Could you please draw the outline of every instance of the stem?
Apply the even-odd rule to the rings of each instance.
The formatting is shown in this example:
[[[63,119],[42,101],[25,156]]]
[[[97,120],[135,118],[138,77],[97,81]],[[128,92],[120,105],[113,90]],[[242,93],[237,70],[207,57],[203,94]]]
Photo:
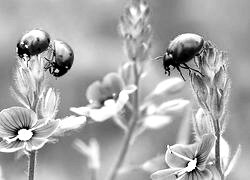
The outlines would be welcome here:
[[[30,152],[29,158],[28,173],[28,180],[34,180],[35,176],[35,170],[36,162],[37,154],[37,150],[34,150]],[[34,93],[34,102],[32,106],[29,107],[32,109],[35,113],[36,111],[37,104],[38,100],[37,95],[38,94]]]
[[[91,178],[89,179],[93,180],[97,180],[97,169],[93,168],[90,169],[91,173]]]
[[[37,151],[35,150],[30,152],[29,160],[28,175],[28,180],[34,180],[35,174],[35,169],[36,161]]]
[[[111,171],[110,175],[108,178],[108,180],[115,180],[118,172],[124,161],[130,145],[130,141],[131,139],[136,126],[139,114],[138,110],[139,108],[139,100],[138,96],[139,82],[140,75],[138,75],[137,65],[135,63],[134,68],[135,80],[135,84],[137,87],[137,89],[134,94],[133,105],[134,112],[133,117],[129,125],[129,128],[126,134],[125,135],[124,140],[120,154],[112,170]]]
[[[206,103],[205,104],[206,108],[212,119],[215,133],[216,138],[215,147],[215,165],[217,169],[218,170],[221,177],[221,180],[224,180],[224,175],[222,171],[220,159],[220,133],[221,135],[220,130],[220,128],[219,119],[217,119],[215,118],[210,110],[210,109]]]

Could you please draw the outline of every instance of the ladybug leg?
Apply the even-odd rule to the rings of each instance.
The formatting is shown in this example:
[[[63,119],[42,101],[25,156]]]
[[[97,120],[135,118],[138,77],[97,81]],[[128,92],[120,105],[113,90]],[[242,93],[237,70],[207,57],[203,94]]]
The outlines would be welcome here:
[[[160,60],[165,56],[159,56],[153,59],[154,60]]]
[[[167,75],[170,76],[170,70],[165,70],[165,74],[169,74]]]
[[[186,81],[179,67],[180,66],[176,66],[176,67],[184,81]]]
[[[203,76],[204,76],[201,72],[188,66],[187,64],[183,63],[184,67],[182,65],[181,67],[189,70],[189,75],[191,72],[191,70],[196,72]]]
[[[188,68],[184,66],[179,65],[179,67],[183,68],[184,69],[188,69],[189,71],[189,77],[191,74],[191,70],[188,66]]]
[[[53,74],[54,70],[52,66],[49,68],[49,73],[52,74]]]

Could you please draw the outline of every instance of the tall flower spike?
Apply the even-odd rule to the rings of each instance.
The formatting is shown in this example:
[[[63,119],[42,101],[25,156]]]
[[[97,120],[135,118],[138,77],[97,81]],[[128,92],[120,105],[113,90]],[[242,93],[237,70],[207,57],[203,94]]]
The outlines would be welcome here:
[[[120,20],[119,29],[121,34],[124,39],[125,51],[129,59],[133,61],[143,62],[144,61],[148,58],[149,54],[149,50],[151,46],[151,42],[152,30],[151,26],[149,23],[149,7],[147,1],[143,0],[131,0],[128,4]]]
[[[225,159],[221,154],[222,144],[223,140],[222,135],[225,129],[226,110],[228,98],[229,96],[230,82],[227,70],[227,57],[225,52],[217,50],[210,42],[206,42],[204,49],[201,55],[196,58],[196,64],[198,65],[203,76],[193,74],[191,83],[199,104],[201,107],[205,115],[203,120],[207,119],[211,122],[202,124],[202,126],[206,125],[206,130],[210,130],[216,137],[215,150],[215,165],[222,179],[224,179],[224,162],[228,163],[227,162],[228,155]],[[199,129],[203,129],[201,127],[201,123],[196,119],[194,122],[195,133],[199,133]],[[228,147],[223,150],[228,151],[229,149]],[[213,128],[209,127],[210,123]]]
[[[4,110],[0,112],[0,137],[3,139],[0,143],[0,152],[14,152],[23,149],[30,151],[40,149],[47,141],[48,143],[48,138],[52,135],[57,128],[59,123],[60,122],[56,120],[50,121],[44,125],[44,121],[38,120],[36,114],[32,110],[20,107],[13,107]]]

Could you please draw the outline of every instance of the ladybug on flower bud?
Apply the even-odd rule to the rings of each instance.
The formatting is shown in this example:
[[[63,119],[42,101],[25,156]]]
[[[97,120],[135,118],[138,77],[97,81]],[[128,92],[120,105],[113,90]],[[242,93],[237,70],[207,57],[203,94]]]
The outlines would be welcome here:
[[[58,40],[54,40],[53,43],[52,54],[52,58],[48,59],[46,57],[47,63],[45,66],[45,70],[49,70],[50,74],[51,74],[56,77],[60,77],[67,73],[68,71],[72,66],[74,59],[74,54],[72,49],[66,42]]]
[[[200,55],[203,49],[205,41],[204,41],[203,37],[200,36],[196,34],[189,33],[185,33],[178,36],[172,41],[170,43],[167,49],[165,54],[154,59],[157,59],[155,60],[162,59],[163,61],[163,66],[165,71],[165,75],[167,72],[169,76],[170,74],[170,66],[172,66],[177,69],[184,80],[185,80],[180,69],[180,68],[187,69],[189,70],[189,74],[190,74],[192,70],[201,74],[199,71],[194,69],[190,67],[186,64],[188,62],[196,56]]]
[[[18,41],[16,49],[16,54],[17,52],[18,57],[24,59],[26,56],[28,61],[29,60],[31,56],[37,55],[47,50],[50,44],[50,35],[45,31],[37,29],[33,29],[22,36],[20,40]]]

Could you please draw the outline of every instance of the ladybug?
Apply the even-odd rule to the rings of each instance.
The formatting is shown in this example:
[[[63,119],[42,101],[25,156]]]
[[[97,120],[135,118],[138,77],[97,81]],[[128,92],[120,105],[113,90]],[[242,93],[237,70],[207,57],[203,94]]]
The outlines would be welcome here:
[[[45,70],[49,70],[50,74],[51,74],[56,77],[60,77],[67,73],[67,72],[72,66],[74,59],[74,54],[72,49],[66,42],[58,40],[54,40],[53,43],[52,58],[50,59],[44,58],[47,60],[47,64],[45,66]]]
[[[20,40],[19,40],[17,44],[16,51],[17,55],[22,59],[24,59],[26,56],[28,59],[29,60],[31,56],[37,55],[47,50],[50,44],[50,35],[45,31],[37,29],[33,29],[22,36]]]
[[[204,41],[203,37],[200,36],[196,34],[189,33],[185,33],[185,34],[178,35],[175,39],[171,41],[167,49],[165,54],[154,59],[157,59],[155,60],[162,59],[165,72],[165,75],[167,72],[169,77],[170,73],[170,66],[173,66],[174,70],[176,68],[179,72],[183,79],[184,80],[185,80],[180,69],[180,68],[187,69],[189,70],[189,74],[191,74],[191,70],[192,70],[201,74],[202,75],[199,71],[190,67],[186,64],[188,62],[196,56],[200,55],[203,49],[205,41]]]

